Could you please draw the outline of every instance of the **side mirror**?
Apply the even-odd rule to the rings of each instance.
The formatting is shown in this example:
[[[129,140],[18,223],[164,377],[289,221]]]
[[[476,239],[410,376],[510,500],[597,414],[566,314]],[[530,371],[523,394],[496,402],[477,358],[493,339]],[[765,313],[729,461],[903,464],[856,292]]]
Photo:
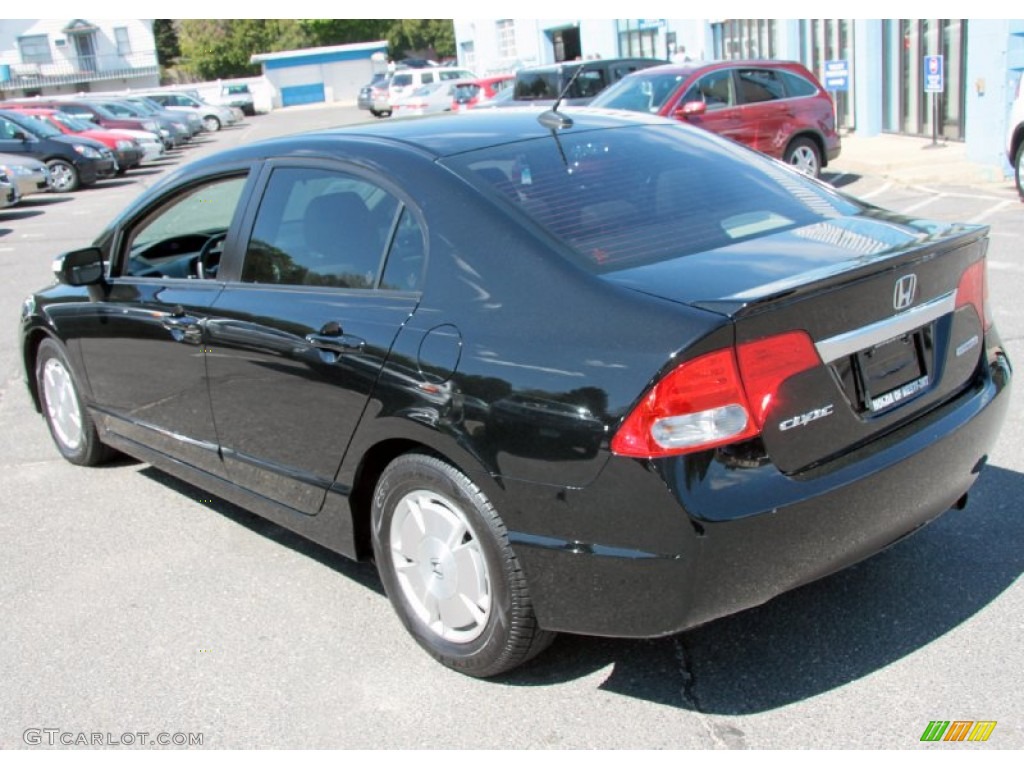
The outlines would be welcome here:
[[[67,252],[56,258],[53,263],[53,271],[58,281],[63,284],[73,286],[84,286],[102,283],[104,276],[104,266],[102,252],[100,248],[93,246]]]
[[[707,110],[707,106],[705,102],[701,101],[692,101],[683,105],[675,111],[675,117],[682,119],[688,119],[695,116],[700,116],[705,114]]]
[[[25,141],[29,141],[29,135],[20,129],[16,129],[11,133],[11,138],[14,140]]]

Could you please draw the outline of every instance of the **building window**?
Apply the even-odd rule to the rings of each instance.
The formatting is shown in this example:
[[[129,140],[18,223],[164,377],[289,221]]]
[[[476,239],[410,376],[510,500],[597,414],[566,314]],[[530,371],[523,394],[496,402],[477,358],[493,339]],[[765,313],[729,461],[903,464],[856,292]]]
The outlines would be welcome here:
[[[729,59],[770,59],[776,57],[776,37],[777,33],[775,19],[738,19],[729,20],[713,25],[713,35],[715,39],[716,58]]]
[[[883,131],[925,136],[936,134],[948,140],[962,141],[965,137],[964,105],[966,101],[966,50],[968,21],[957,19],[888,19],[883,21]],[[944,59],[944,91],[935,95],[925,91],[924,56],[942,55]]]
[[[511,19],[505,19],[496,21],[499,57],[506,59],[514,59],[517,55],[515,33],[515,21]]]
[[[471,70],[475,70],[476,66],[475,46],[473,41],[465,41],[460,43],[460,53],[461,51],[460,62],[461,66]]]
[[[627,20],[617,20],[619,43],[619,55],[623,57],[655,57],[659,58],[664,56],[664,52],[659,53],[657,49],[658,29],[646,25],[644,20]]]
[[[132,52],[128,29],[125,27],[115,27],[114,31],[118,54],[122,56],[130,54]]]
[[[33,35],[19,38],[18,42],[23,63],[34,63],[47,64],[52,63],[52,55],[49,42],[47,35]]]

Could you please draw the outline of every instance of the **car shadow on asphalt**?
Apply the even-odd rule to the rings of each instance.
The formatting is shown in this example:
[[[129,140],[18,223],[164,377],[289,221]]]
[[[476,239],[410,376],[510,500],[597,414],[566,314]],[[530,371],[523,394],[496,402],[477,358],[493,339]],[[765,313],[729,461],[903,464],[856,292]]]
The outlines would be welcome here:
[[[836,188],[841,188],[857,182],[863,178],[861,175],[853,173],[839,173],[824,171],[820,175],[821,180]]]
[[[273,522],[261,517],[214,495],[211,502],[203,503],[203,507],[216,512],[251,531],[312,559],[382,596],[385,592],[374,565],[369,562],[357,562],[304,538]],[[211,497],[210,493],[147,464],[141,464],[140,474],[188,497],[205,499]],[[134,459],[126,458],[118,464],[135,463]]]
[[[915,653],[978,614],[1015,583],[1024,570],[1024,519],[1014,501],[1024,496],[1024,474],[989,465],[973,489],[965,511],[951,510],[922,530],[880,554],[846,570],[783,595],[766,604],[666,639],[638,641],[562,636],[541,657],[500,679],[504,685],[553,685],[577,679],[611,666],[600,688],[605,691],[709,714],[737,715],[759,713],[817,696],[872,674]]]
[[[0,211],[0,221],[11,221],[29,218],[42,215],[44,211],[38,210],[12,210],[9,209]],[[11,232],[13,230],[4,230],[4,234]]]
[[[30,197],[22,199],[18,206],[31,208],[38,207],[44,207],[69,201],[75,198],[69,195],[47,194],[45,195],[34,195]]]

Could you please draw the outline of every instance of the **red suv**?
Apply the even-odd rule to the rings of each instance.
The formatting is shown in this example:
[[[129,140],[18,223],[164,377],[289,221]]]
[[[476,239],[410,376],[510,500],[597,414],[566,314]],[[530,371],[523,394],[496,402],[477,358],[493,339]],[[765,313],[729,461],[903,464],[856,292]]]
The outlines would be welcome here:
[[[818,176],[822,168],[840,154],[840,140],[836,131],[833,101],[812,73],[798,62],[763,60],[738,60],[713,62],[695,62],[654,67],[633,73],[599,95],[591,103],[592,107],[627,110],[672,117],[727,137],[795,166],[809,175]]]

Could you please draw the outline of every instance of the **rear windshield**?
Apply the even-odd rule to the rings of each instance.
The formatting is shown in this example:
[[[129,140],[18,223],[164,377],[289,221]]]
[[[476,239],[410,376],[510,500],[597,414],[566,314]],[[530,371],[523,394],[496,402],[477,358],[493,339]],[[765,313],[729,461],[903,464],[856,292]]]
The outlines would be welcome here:
[[[514,98],[518,100],[556,100],[572,77],[576,67],[561,70],[537,72],[521,72],[516,75]],[[565,97],[571,99],[592,98],[607,86],[604,71],[592,69],[583,72],[576,78]]]
[[[681,125],[647,126],[594,131],[564,132],[547,137],[497,146],[446,158],[446,164],[478,186],[495,192],[572,249],[582,266],[601,274],[711,250],[770,232],[797,228],[861,210],[852,201],[772,160],[700,130]]]

